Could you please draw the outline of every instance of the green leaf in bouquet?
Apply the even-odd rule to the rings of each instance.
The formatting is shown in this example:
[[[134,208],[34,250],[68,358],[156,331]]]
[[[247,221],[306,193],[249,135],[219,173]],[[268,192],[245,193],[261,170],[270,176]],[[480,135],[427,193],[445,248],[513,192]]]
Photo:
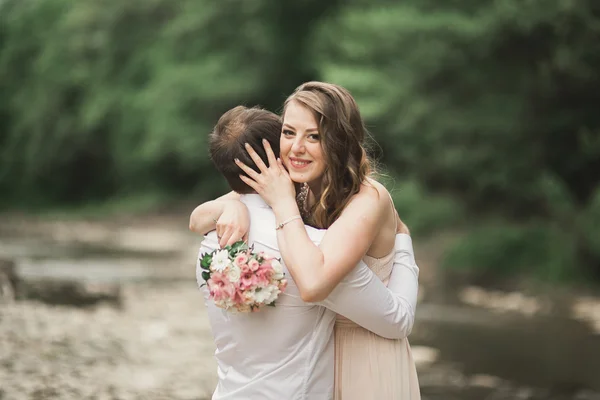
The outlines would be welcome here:
[[[200,264],[202,269],[209,270],[212,262],[212,255],[209,253],[205,253],[201,258],[201,262]]]
[[[249,248],[247,243],[241,240],[234,243],[234,244],[230,246],[229,253],[232,258],[240,252],[243,251],[248,250]]]
[[[202,278],[206,281],[208,281],[209,280],[211,275],[210,274],[209,272],[205,271],[203,271],[202,274]]]

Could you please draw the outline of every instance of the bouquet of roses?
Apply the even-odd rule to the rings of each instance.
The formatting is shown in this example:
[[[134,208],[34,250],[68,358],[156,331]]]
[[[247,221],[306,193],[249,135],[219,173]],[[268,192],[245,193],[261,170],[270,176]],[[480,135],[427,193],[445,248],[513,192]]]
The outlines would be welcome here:
[[[214,301],[216,306],[230,311],[245,312],[257,311],[264,306],[273,306],[280,293],[284,291],[287,285],[287,281],[284,276],[283,268],[279,260],[262,252],[255,253],[244,241],[238,241],[232,245],[201,255],[200,264],[202,271],[202,277],[205,281],[210,293],[210,298]]]

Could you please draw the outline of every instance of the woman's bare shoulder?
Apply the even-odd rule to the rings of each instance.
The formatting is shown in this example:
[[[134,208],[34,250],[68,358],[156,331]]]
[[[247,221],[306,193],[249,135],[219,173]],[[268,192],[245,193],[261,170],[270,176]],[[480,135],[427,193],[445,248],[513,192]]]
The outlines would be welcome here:
[[[390,195],[388,191],[384,185],[374,179],[370,178],[369,177],[368,181],[362,184],[358,192],[351,201],[352,202],[357,201],[363,204],[370,204],[371,206],[378,207],[385,209],[389,206],[390,200]]]

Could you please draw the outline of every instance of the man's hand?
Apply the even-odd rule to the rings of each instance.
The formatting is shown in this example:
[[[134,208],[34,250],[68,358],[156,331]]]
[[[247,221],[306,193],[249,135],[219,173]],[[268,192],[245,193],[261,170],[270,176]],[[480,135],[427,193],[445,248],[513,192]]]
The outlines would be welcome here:
[[[408,228],[403,222],[400,218],[397,211],[395,211],[397,223],[397,234],[406,234],[410,235],[410,232]]]

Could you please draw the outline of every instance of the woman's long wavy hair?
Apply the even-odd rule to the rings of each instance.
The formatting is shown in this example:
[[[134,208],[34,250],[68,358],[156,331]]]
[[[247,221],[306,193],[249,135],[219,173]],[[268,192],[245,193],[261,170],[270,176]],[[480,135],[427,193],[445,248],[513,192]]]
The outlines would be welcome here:
[[[353,196],[358,193],[362,184],[367,183],[367,179],[373,172],[373,164],[367,154],[365,147],[365,139],[368,134],[361,117],[357,103],[348,91],[338,85],[320,82],[307,82],[298,87],[284,102],[283,117],[290,102],[295,101],[311,110],[318,124],[326,167],[322,181],[322,189],[320,197],[309,211],[311,224],[320,228],[328,228],[338,218]]]

